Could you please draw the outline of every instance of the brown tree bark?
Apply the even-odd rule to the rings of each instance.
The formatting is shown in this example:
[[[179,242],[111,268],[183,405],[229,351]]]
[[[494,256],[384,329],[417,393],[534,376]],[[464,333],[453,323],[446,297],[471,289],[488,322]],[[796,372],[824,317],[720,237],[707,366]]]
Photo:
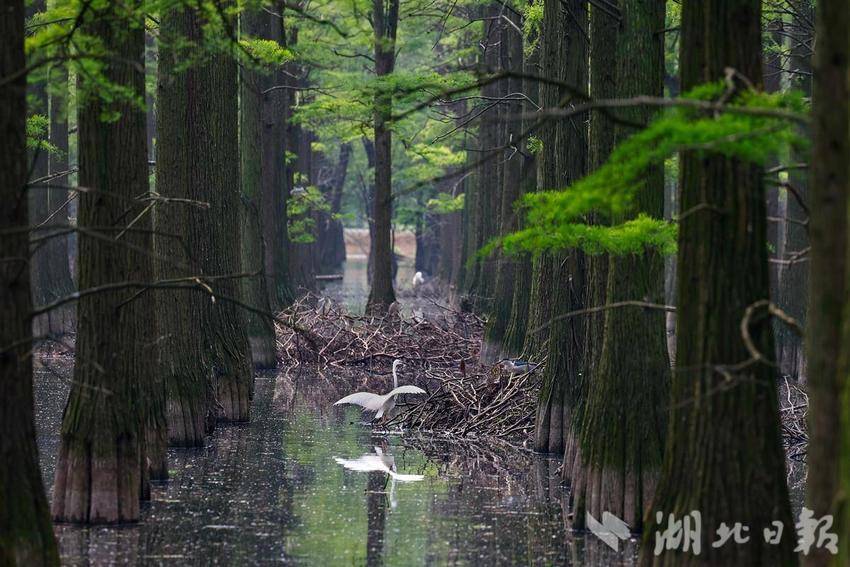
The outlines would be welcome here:
[[[393,207],[392,184],[392,134],[389,124],[392,114],[393,92],[384,85],[379,84],[375,95],[374,108],[375,181],[372,216],[374,223],[374,260],[366,311],[370,314],[383,314],[395,300],[393,285],[392,214]],[[395,49],[399,12],[399,0],[390,0],[385,7],[384,0],[373,0],[373,18],[375,71],[379,81],[393,72],[395,63]]]
[[[501,36],[502,56],[501,64],[502,70],[516,74],[503,82],[505,92],[500,94],[509,98],[500,111],[503,119],[495,125],[503,130],[501,137],[510,147],[501,151],[501,182],[498,188],[489,188],[496,199],[500,199],[499,212],[498,235],[502,236],[516,231],[519,225],[514,203],[521,195],[523,164],[524,159],[519,140],[523,121],[503,118],[515,118],[521,115],[523,106],[519,95],[523,92],[523,37],[516,31],[521,25],[519,15],[509,10],[503,17],[508,18],[514,25],[503,25]],[[512,312],[517,265],[520,260],[514,256],[498,255],[495,259],[496,265],[488,269],[486,263],[483,269],[488,278],[494,275],[492,289],[492,300],[486,303],[490,305],[480,357],[483,363],[492,363],[504,356],[503,341]],[[492,168],[493,164],[487,163],[484,168]]]
[[[652,504],[640,560],[642,565],[794,565],[794,537],[784,537],[775,546],[761,537],[765,528],[781,521],[784,534],[794,534],[779,429],[775,370],[769,365],[753,360],[740,331],[748,309],[769,297],[763,171],[759,166],[726,157],[685,152],[680,157],[681,210],[678,247],[677,357],[672,386],[670,422],[662,471]],[[683,92],[703,83],[720,80],[730,66],[758,87],[762,87],[761,0],[685,0],[682,5],[681,83]],[[700,555],[683,550],[683,546],[654,553],[655,535],[666,528],[669,514],[680,520],[696,509],[701,514]],[[773,350],[772,325],[764,312],[755,314],[748,326],[753,346],[768,357]],[[744,544],[712,547],[720,522],[742,522],[753,536]]]
[[[850,177],[850,74],[850,11],[844,1],[822,0],[818,3],[817,24],[818,43],[814,58],[813,109],[813,142],[810,177],[810,290],[806,344],[808,363],[809,427],[808,468],[806,505],[819,518],[829,514],[835,514],[840,555],[836,557],[823,548],[814,549],[804,560],[806,566],[846,565],[850,559],[850,521],[846,496],[850,487],[850,398],[850,348],[850,324],[846,315],[848,302],[846,268],[848,264],[847,213]]]
[[[59,459],[56,468],[52,509],[55,520],[86,524],[135,522],[139,519],[139,502],[144,493],[148,469],[145,436],[156,394],[151,361],[157,357],[155,310],[152,293],[123,288],[83,296],[78,304],[79,322],[76,344],[73,386],[64,412]],[[147,159],[144,110],[129,98],[118,97],[107,104],[98,97],[97,86],[79,77],[80,106],[78,112],[80,185],[89,189],[80,196],[80,288],[84,290],[125,282],[148,282],[153,280],[151,218],[149,212]],[[94,8],[84,17],[83,29],[102,40],[104,46],[112,55],[103,72],[110,82],[142,98],[144,94],[144,32],[139,4]],[[119,117],[111,121],[102,120],[105,112],[116,112]],[[103,226],[122,230],[103,232]]]
[[[0,453],[3,465],[0,469],[0,564],[13,566],[58,565],[59,559],[38,462],[34,416],[32,381],[32,342],[29,258],[27,176],[29,171],[26,144],[26,73],[20,73],[27,66],[24,54],[24,1],[5,2],[0,15],[0,197],[5,205],[0,210],[0,232],[10,232],[0,239],[0,310],[4,315],[4,324],[0,326]]]
[[[246,273],[259,273],[242,281],[241,291],[244,302],[266,312],[271,312],[270,294],[267,286],[274,281],[267,276],[266,271],[264,247],[273,244],[264,242],[264,235],[268,233],[264,226],[265,221],[278,222],[262,214],[263,192],[274,192],[274,187],[264,188],[267,178],[271,183],[283,181],[275,175],[276,160],[282,160],[282,156],[273,154],[265,149],[269,146],[280,148],[279,141],[269,136],[278,134],[266,126],[265,119],[268,89],[274,86],[268,70],[252,69],[246,62],[240,70],[240,148],[242,195],[241,203],[242,271]],[[247,328],[254,366],[258,368],[273,368],[277,365],[275,329],[271,320],[257,313],[246,313]],[[251,7],[242,12],[240,24],[240,30],[243,36],[274,41],[278,39],[279,18],[259,8]]]
[[[577,446],[577,425],[586,376],[584,372],[586,341],[586,324],[577,317],[551,323],[551,325],[535,425],[535,450],[564,455],[569,461]],[[584,91],[588,78],[587,38],[588,24],[586,5],[582,0],[547,0],[544,6],[544,55],[540,64],[560,68],[561,78],[574,91]],[[588,145],[586,118],[576,117],[557,124],[552,149],[554,156],[554,172],[542,188],[564,188],[586,174]],[[555,316],[584,307],[586,287],[586,258],[582,251],[573,250],[554,254],[552,260],[551,295],[540,295],[538,300],[551,304],[551,315]],[[558,106],[569,106],[573,94],[563,87],[558,94]],[[546,22],[546,11],[551,3],[555,3],[557,12],[550,24]],[[554,60],[547,60],[546,56],[554,47],[558,52]],[[557,42],[551,48],[547,43],[551,41]]]
[[[663,457],[669,396],[670,368],[667,349],[664,311],[628,307],[604,311],[603,324],[593,331],[603,334],[597,362],[589,366],[590,377],[580,434],[580,450],[574,462],[564,462],[564,473],[572,482],[570,495],[574,503],[574,525],[583,527],[587,511],[599,520],[604,512],[609,512],[624,520],[634,532],[641,532],[644,513],[649,507]],[[595,11],[592,18],[605,18],[605,22],[592,28],[607,37],[607,47],[592,43],[614,58],[614,98],[626,98],[644,95],[658,97],[662,95],[664,62],[663,37],[656,32],[664,26],[665,0],[619,1],[620,20],[615,28],[610,28],[615,19]],[[664,302],[664,264],[659,252],[648,250],[640,254],[609,257],[607,269],[607,288],[602,301],[596,300],[591,305],[642,298],[657,304]],[[648,174],[636,198],[633,215],[612,219],[617,224],[642,213],[662,219],[664,210],[664,180],[662,167]],[[618,113],[617,118],[633,124],[647,124],[651,118],[651,109],[639,108]],[[619,123],[607,151],[633,133],[635,129]]]

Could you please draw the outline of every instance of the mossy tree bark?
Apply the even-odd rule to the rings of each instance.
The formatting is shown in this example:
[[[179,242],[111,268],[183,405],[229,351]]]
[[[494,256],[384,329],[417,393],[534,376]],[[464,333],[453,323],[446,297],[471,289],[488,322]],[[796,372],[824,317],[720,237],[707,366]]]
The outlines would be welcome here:
[[[518,257],[500,254],[496,257],[495,275],[492,294],[480,357],[482,362],[490,364],[503,357],[502,344],[512,312]],[[503,150],[500,160],[502,173],[499,193],[491,188],[487,188],[500,200],[499,213],[498,235],[506,235],[518,229],[518,217],[514,204],[521,194],[521,183],[524,161],[523,154],[516,149],[523,122],[518,120],[502,120],[495,125],[503,130],[501,138],[514,146]],[[506,92],[500,93],[507,98],[500,113],[506,117],[518,117],[522,112],[522,105],[518,94],[523,92],[523,38],[516,30],[521,24],[519,15],[512,10],[502,15],[514,25],[503,25],[501,36],[502,57],[501,70],[516,74],[504,82]],[[490,170],[494,164],[488,163],[483,167]]]
[[[271,279],[266,275],[265,248],[264,236],[267,232],[264,226],[268,216],[262,213],[264,181],[271,178],[278,182],[283,182],[268,170],[276,168],[275,161],[283,160],[283,156],[265,150],[269,146],[280,148],[279,141],[270,137],[277,134],[274,128],[268,128],[265,118],[268,89],[275,86],[267,71],[250,69],[246,63],[240,70],[240,149],[242,193],[241,206],[242,272],[258,274],[242,281],[241,291],[244,302],[266,312],[271,312],[270,295],[268,288]],[[276,366],[276,342],[274,326],[271,319],[256,313],[247,313],[246,317],[248,334],[254,366],[258,368],[272,368]],[[274,41],[279,39],[277,29],[280,24],[278,18],[257,7],[250,7],[241,14],[240,29],[243,36]]]
[[[375,181],[372,214],[374,222],[373,265],[366,311],[371,314],[383,314],[395,300],[393,284],[392,213],[393,206],[392,185],[392,134],[389,123],[392,116],[393,94],[385,85],[376,90],[374,104]],[[392,74],[395,63],[395,49],[399,12],[399,0],[390,0],[385,7],[384,0],[373,0],[373,16],[375,72],[378,78]]]
[[[212,379],[212,362],[205,346],[202,319],[209,298],[193,290],[165,290],[159,294],[160,332],[169,339],[161,345],[159,371],[166,383],[168,434],[169,444],[177,446],[203,446],[205,435],[213,429],[216,417],[215,396]],[[189,131],[197,121],[195,114],[200,110],[190,103],[189,92],[199,80],[195,67],[180,71],[179,67],[188,55],[180,45],[183,40],[200,41],[199,35],[190,35],[193,18],[187,11],[165,11],[161,19],[157,91],[157,162],[156,171],[157,191],[166,199],[191,199],[191,186],[199,164],[196,145],[187,142],[198,138]],[[203,212],[193,210],[195,206],[176,203],[167,203],[158,208],[155,215],[157,264],[157,279],[171,279],[198,275],[201,271],[199,259],[192,251],[205,234],[198,218]],[[175,234],[179,238],[167,238],[164,234]]]
[[[765,205],[762,168],[718,155],[681,154],[681,209],[678,254],[677,368],[672,383],[670,424],[662,470],[652,504],[641,554],[641,565],[795,565],[794,537],[784,537],[775,546],[759,536],[776,521],[783,523],[783,534],[795,534],[788,497],[776,395],[776,371],[769,365],[752,360],[740,329],[748,308],[769,297]],[[683,92],[722,77],[729,66],[760,87],[762,83],[760,0],[685,0],[682,5],[681,81]],[[678,520],[696,510],[701,513],[701,555],[673,548],[654,555],[655,531],[664,530],[670,513]],[[753,346],[761,353],[773,353],[772,325],[763,312],[751,319],[749,330]],[[720,522],[739,522],[749,527],[750,538],[746,544],[712,547]]]
[[[817,49],[814,56],[813,113],[813,139],[810,191],[811,222],[810,227],[810,290],[806,344],[808,363],[809,427],[808,470],[806,506],[819,518],[830,513],[836,515],[839,556],[833,556],[824,548],[813,548],[803,563],[809,566],[846,565],[850,559],[850,520],[846,495],[850,492],[850,378],[850,319],[847,315],[846,267],[849,262],[847,240],[847,209],[850,192],[850,84],[848,80],[850,69],[850,12],[843,1],[820,0],[817,13]]]
[[[59,457],[56,468],[52,509],[55,520],[79,523],[129,523],[139,520],[139,502],[147,487],[142,485],[147,477],[146,430],[152,419],[152,402],[159,398],[150,361],[156,359],[157,342],[153,293],[120,288],[81,297],[78,307],[79,318],[73,384],[64,413]],[[90,190],[81,194],[79,207],[80,245],[79,287],[84,290],[128,282],[147,282],[153,280],[151,218],[147,210],[148,174],[144,110],[129,98],[106,103],[97,97],[97,86],[81,76],[78,89],[81,94],[78,112],[79,144],[79,183]],[[88,13],[81,27],[102,41],[105,49],[112,55],[103,72],[108,80],[138,97],[144,97],[144,30],[140,5],[133,3],[120,5],[107,4]],[[98,238],[102,226],[122,229]],[[119,117],[109,122],[102,119],[105,112],[116,112]]]
[[[665,315],[663,311],[629,307],[604,311],[604,336],[598,363],[591,367],[580,437],[580,452],[574,462],[564,462],[564,469],[573,468],[571,476],[575,527],[584,526],[585,511],[598,518],[607,511],[621,518],[635,531],[641,531],[643,516],[651,501],[663,457],[669,396],[670,368],[666,344]],[[664,62],[663,37],[656,31],[664,27],[665,0],[620,0],[619,34],[614,33],[609,44],[615,56],[616,99],[643,95],[658,96],[662,95]],[[664,261],[658,252],[646,250],[643,254],[609,257],[606,298],[609,303],[641,298],[654,303],[664,303]],[[649,174],[635,200],[635,212],[662,219],[664,210],[664,170],[657,168]],[[617,116],[631,123],[647,124],[651,116],[647,109],[637,109]],[[631,128],[618,124],[614,143],[622,141],[635,131]],[[607,17],[594,11],[594,17]]]
[[[24,43],[24,4],[23,0],[6,3],[0,15],[0,102],[0,197],[4,204],[0,212],[0,231],[11,233],[0,239],[0,312],[4,313],[4,323],[0,328],[0,441],[0,456],[4,465],[0,468],[0,565],[59,565],[59,559],[38,462],[32,383],[32,340],[28,233],[25,229],[29,224],[26,190],[29,168],[26,145],[26,73],[21,73],[16,79],[6,80],[25,68]]]
[[[576,447],[576,426],[579,420],[585,377],[586,322],[574,317],[552,323],[549,332],[549,342],[535,424],[535,450],[557,454],[564,453],[567,460]],[[588,15],[586,3],[580,0],[555,1],[546,0],[544,7],[544,56],[541,64],[559,68],[562,74],[561,79],[571,89],[561,88],[558,94],[559,106],[570,106],[574,91],[583,92],[588,80],[587,34],[588,30]],[[554,139],[554,175],[544,187],[565,188],[584,175],[587,167],[588,137],[585,117],[578,116],[558,123]],[[541,296],[539,300],[552,302],[552,317],[584,307],[586,294],[586,257],[581,251],[572,250],[553,254],[551,296]],[[559,52],[553,61],[545,57],[553,47]],[[547,10],[558,10],[547,23]],[[552,48],[547,44],[551,41],[557,42]],[[553,1],[557,6],[549,7]]]

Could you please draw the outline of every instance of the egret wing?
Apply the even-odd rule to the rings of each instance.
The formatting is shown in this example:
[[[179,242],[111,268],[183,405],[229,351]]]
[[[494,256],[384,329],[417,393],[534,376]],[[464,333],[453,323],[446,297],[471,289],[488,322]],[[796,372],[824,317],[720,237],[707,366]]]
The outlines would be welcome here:
[[[388,396],[395,396],[401,394],[426,394],[427,392],[421,388],[411,385],[404,385],[395,388],[388,393]]]
[[[344,397],[334,403],[334,405],[351,404],[360,406],[369,411],[375,411],[379,410],[386,400],[385,396],[380,395],[367,392],[358,392]]]

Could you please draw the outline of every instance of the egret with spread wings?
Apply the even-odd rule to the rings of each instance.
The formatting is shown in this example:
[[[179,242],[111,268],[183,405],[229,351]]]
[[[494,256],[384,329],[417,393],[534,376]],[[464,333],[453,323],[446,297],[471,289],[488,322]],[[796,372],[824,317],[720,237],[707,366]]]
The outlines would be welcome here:
[[[389,392],[383,395],[366,392],[358,392],[344,397],[333,404],[335,405],[350,404],[357,405],[363,408],[367,411],[372,411],[377,412],[374,419],[379,419],[390,413],[395,406],[396,402],[396,397],[401,394],[424,394],[428,392],[416,386],[410,385],[399,386],[397,373],[398,367],[402,364],[401,360],[397,359],[393,363],[392,369],[393,379],[393,389]]]

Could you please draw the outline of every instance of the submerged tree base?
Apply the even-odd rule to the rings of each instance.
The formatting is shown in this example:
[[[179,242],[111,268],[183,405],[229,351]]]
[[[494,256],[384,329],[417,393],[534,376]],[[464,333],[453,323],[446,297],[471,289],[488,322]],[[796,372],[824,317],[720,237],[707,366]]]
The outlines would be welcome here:
[[[250,349],[252,354],[253,367],[257,369],[269,369],[277,367],[276,347],[277,347],[274,335],[262,336],[249,336]]]
[[[85,524],[115,524],[135,522],[139,520],[140,499],[142,482],[141,471],[141,453],[138,440],[126,436],[119,439],[83,442],[64,438],[57,466],[53,497],[52,512],[55,521]]]

